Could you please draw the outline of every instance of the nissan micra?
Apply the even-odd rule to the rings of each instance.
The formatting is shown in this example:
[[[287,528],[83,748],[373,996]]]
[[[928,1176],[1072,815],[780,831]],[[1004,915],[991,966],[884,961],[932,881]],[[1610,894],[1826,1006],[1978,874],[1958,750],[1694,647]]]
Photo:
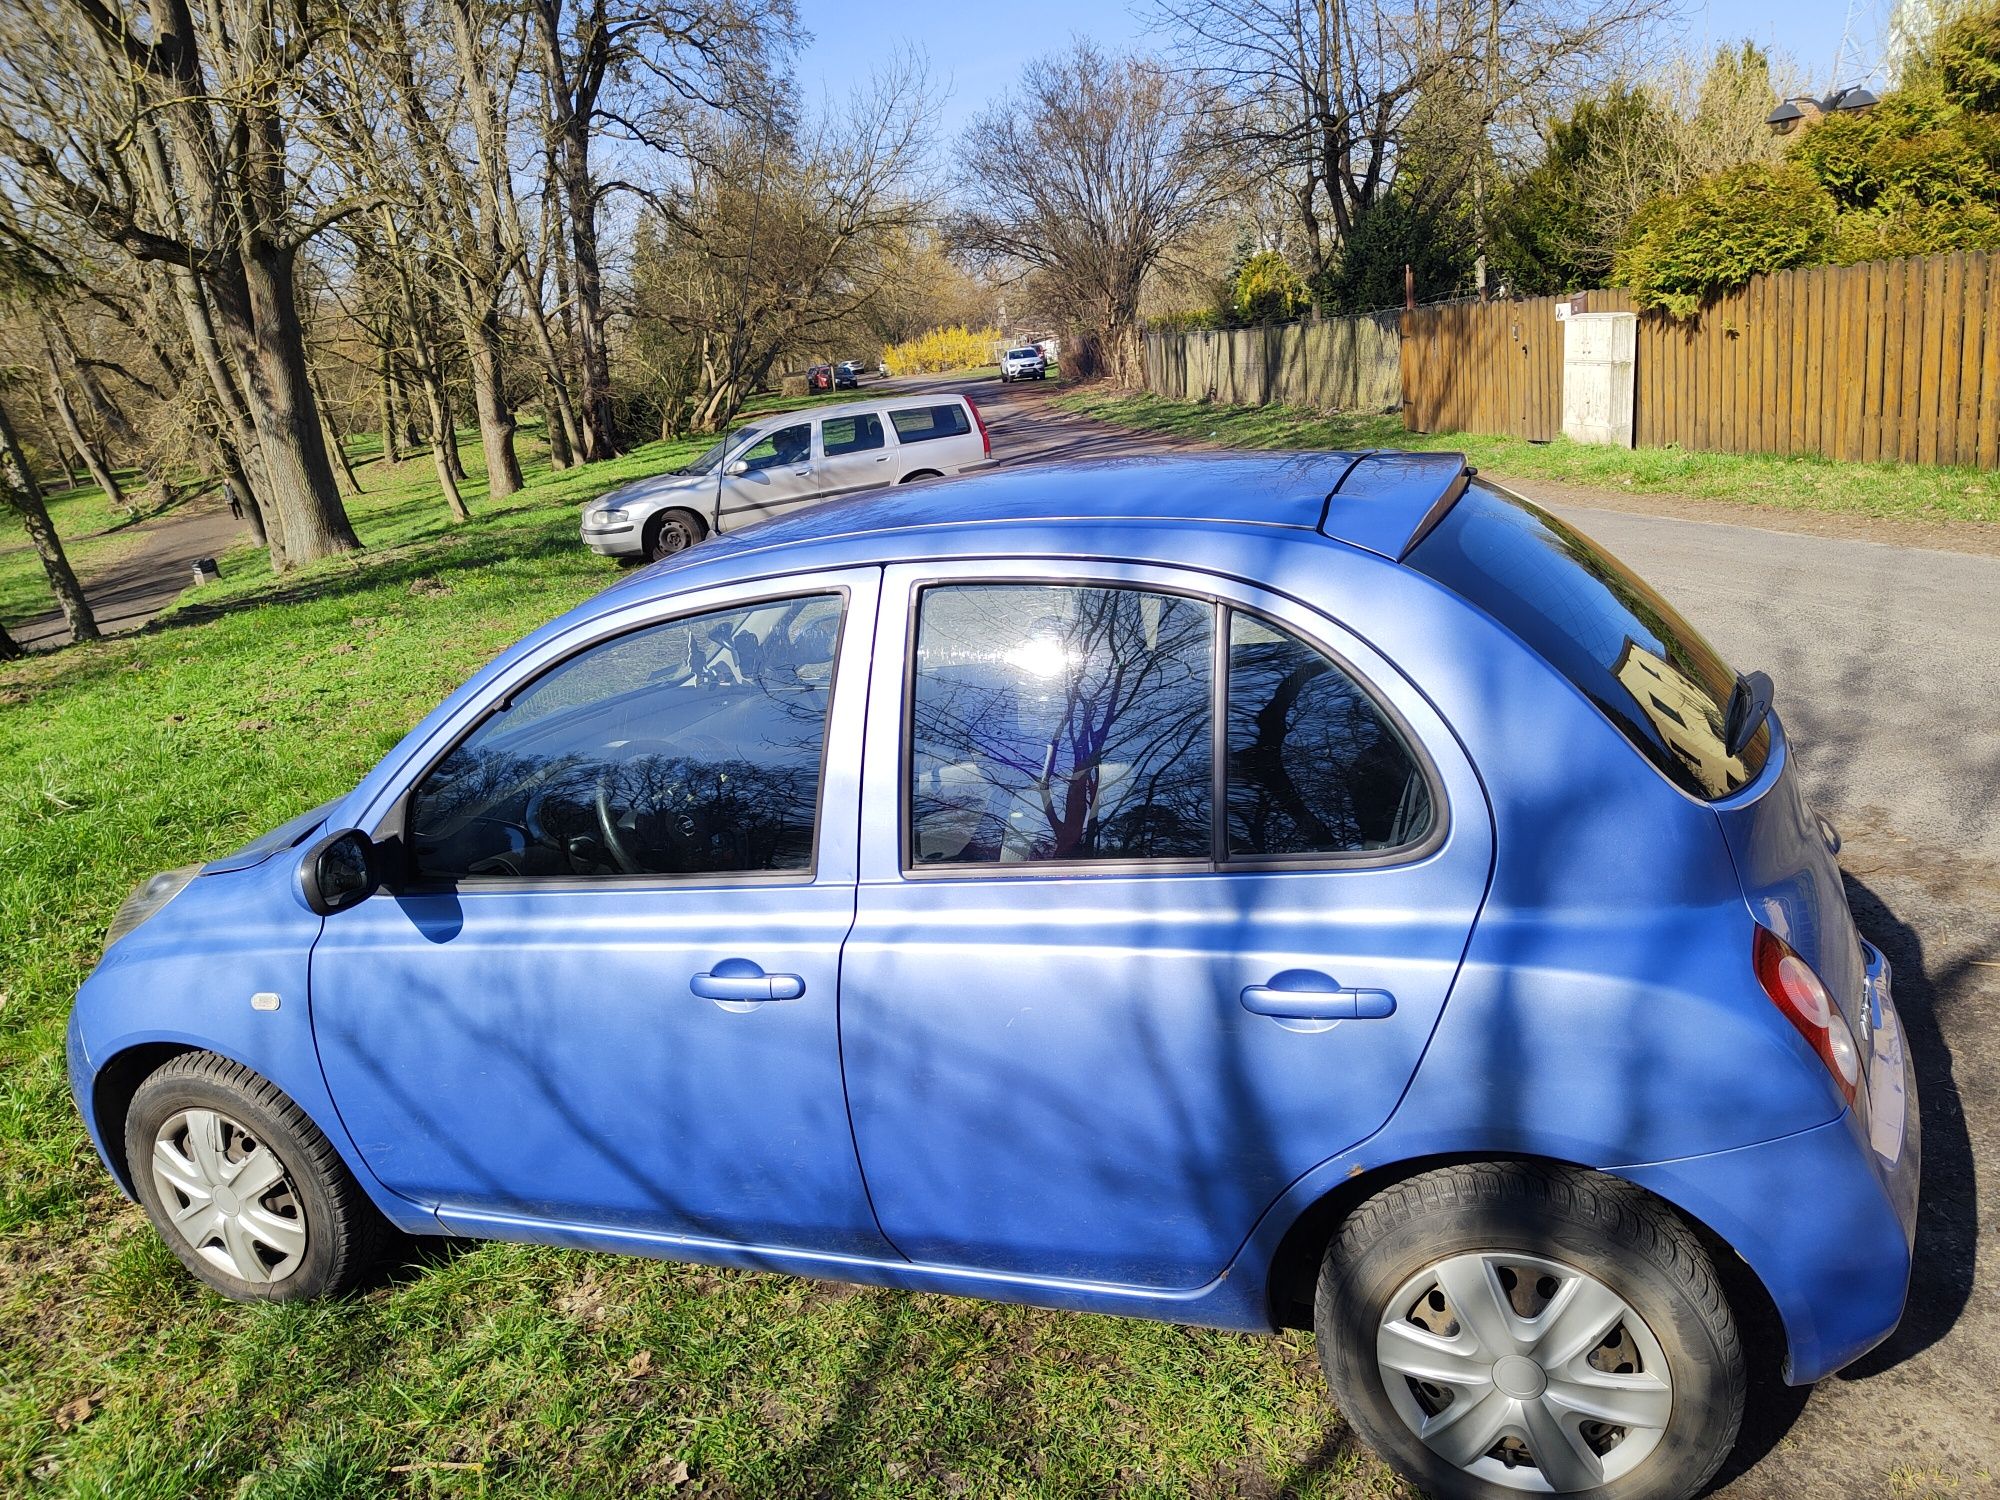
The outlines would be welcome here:
[[[1738,675],[1658,595],[1573,528],[1438,454],[1193,457],[1009,471],[845,502],[734,534],[630,576],[502,654],[426,719],[349,794],[206,866],[158,875],[131,896],[75,1006],[67,1040],[76,1101],[107,1166],[194,1275],[226,1296],[279,1301],[350,1288],[385,1229],[596,1248],[1236,1329],[1313,1328],[1333,1395],[1355,1429],[1435,1495],[1687,1496],[1732,1449],[1746,1393],[1745,1329],[1774,1312],[1786,1379],[1811,1383],[1885,1339],[1905,1301],[1918,1180],[1917,1102],[1886,963],[1849,918],[1830,828],[1808,808],[1763,674]]]

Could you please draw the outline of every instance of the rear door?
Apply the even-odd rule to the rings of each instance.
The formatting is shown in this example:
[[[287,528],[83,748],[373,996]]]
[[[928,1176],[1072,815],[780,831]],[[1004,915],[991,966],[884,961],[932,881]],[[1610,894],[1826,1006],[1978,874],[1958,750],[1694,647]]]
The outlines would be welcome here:
[[[1133,565],[1026,562],[892,567],[885,580],[866,747],[858,918],[842,957],[841,1034],[850,1110],[874,1209],[889,1240],[916,1262],[1155,1287],[1194,1287],[1214,1277],[1290,1181],[1379,1128],[1411,1076],[1454,977],[1488,878],[1491,826],[1474,774],[1429,706],[1360,640],[1295,603],[1201,575]]]
[[[826,417],[817,424],[819,441],[818,473],[821,494],[828,497],[892,483],[896,476],[885,420],[880,412],[862,412]]]

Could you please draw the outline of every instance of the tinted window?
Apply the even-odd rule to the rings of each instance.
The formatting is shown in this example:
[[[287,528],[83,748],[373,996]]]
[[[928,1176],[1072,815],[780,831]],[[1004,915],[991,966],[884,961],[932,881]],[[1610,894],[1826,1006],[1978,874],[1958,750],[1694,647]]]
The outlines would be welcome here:
[[[1211,854],[1211,756],[1212,608],[1180,597],[1126,589],[1021,585],[928,588],[921,594],[912,707],[911,860],[916,865],[1203,857]]]
[[[912,443],[965,434],[971,430],[966,410],[960,403],[896,410],[889,414],[902,443]]]
[[[1022,348],[1009,351],[1008,357],[1015,359],[1031,359],[1038,356],[1038,350],[1031,348]]]
[[[774,431],[757,442],[740,456],[754,470],[782,467],[804,463],[810,458],[811,423],[801,423]]]
[[[1704,640],[1653,590],[1574,528],[1527,502],[1475,483],[1407,560],[1510,628],[1595,702],[1636,746],[1675,783],[1700,798],[1719,799],[1755,778],[1769,755],[1770,727],[1761,727],[1738,757],[1725,753],[1724,725],[1736,675]]]
[[[1339,666],[1311,646],[1255,617],[1231,614],[1228,684],[1227,819],[1229,853],[1240,858],[1392,849],[1417,842],[1429,831],[1433,815],[1429,788],[1417,761],[1383,713]]]
[[[435,879],[806,871],[811,868],[817,792],[842,605],[838,596],[815,596],[719,612],[639,631],[587,651],[543,675],[477,728],[428,775],[412,795],[408,824],[418,874]]]
[[[879,416],[870,413],[825,420],[822,424],[822,447],[827,457],[882,448],[886,444],[883,425]]]

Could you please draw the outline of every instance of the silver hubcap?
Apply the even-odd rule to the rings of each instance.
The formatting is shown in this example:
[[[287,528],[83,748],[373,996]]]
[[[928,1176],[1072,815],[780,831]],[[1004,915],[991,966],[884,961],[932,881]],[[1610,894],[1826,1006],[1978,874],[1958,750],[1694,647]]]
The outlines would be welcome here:
[[[301,1200],[277,1155],[236,1121],[214,1109],[194,1108],[175,1113],[160,1129],[153,1149],[152,1176],[162,1207],[177,1230],[197,1254],[223,1272],[245,1282],[264,1284],[280,1281],[296,1270],[307,1248],[307,1225]]]
[[[1643,1318],[1603,1282],[1558,1262],[1511,1252],[1463,1254],[1441,1261],[1407,1280],[1391,1298],[1378,1328],[1377,1357],[1385,1392],[1403,1420],[1432,1451],[1472,1476],[1520,1490],[1568,1493],[1610,1483],[1631,1472],[1657,1448],[1671,1417],[1674,1396],[1664,1351]]]

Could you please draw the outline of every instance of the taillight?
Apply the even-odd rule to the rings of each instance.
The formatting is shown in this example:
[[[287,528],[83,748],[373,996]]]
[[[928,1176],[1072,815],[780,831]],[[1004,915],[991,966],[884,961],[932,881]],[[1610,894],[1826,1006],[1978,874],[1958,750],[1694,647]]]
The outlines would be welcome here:
[[[1756,929],[1752,955],[1757,976],[1767,995],[1805,1037],[1826,1066],[1844,1100],[1852,1105],[1860,1078],[1861,1058],[1853,1033],[1821,980],[1803,958],[1778,936],[1760,925]]]
[[[976,424],[982,440],[984,456],[991,458],[992,450],[990,434],[976,403],[970,396],[963,398]]]

